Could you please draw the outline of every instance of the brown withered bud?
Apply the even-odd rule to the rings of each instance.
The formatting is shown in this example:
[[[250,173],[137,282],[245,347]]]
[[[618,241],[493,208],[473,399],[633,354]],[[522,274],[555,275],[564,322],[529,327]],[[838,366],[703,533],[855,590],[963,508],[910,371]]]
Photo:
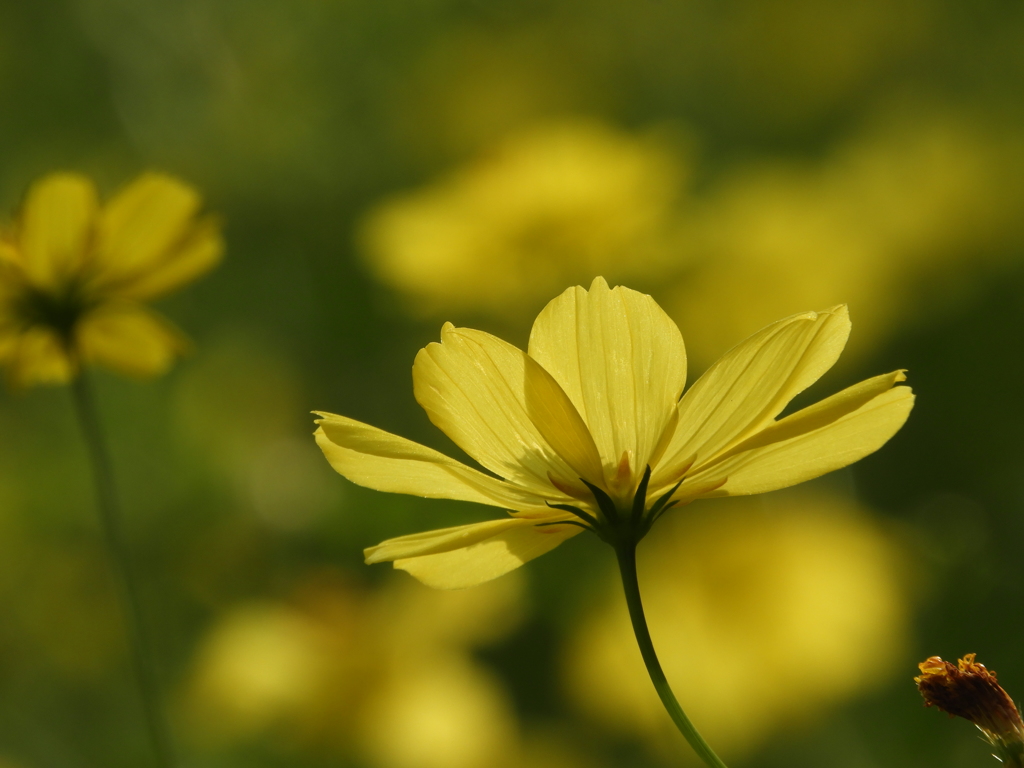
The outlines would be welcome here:
[[[945,712],[971,721],[983,732],[998,752],[997,756],[1006,764],[1024,767],[1024,727],[1019,710],[1006,692],[998,683],[995,673],[975,661],[976,654],[966,654],[956,666],[934,655],[918,665],[922,674],[914,678],[927,706],[934,706]]]

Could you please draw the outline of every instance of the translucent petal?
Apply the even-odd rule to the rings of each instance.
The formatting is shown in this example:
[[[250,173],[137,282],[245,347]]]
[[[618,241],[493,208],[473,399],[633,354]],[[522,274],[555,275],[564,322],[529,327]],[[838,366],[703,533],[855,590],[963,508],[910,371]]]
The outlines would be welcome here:
[[[183,334],[161,316],[137,303],[107,303],[84,316],[76,329],[76,339],[83,361],[100,364],[129,376],[148,377],[159,375],[167,371],[176,358],[189,349],[189,342]]]
[[[364,550],[365,563],[372,564],[451,551],[469,546],[511,529],[521,527],[525,524],[523,520],[512,517],[506,517],[500,519],[422,532],[389,539],[377,545]]]
[[[524,355],[524,398],[528,415],[543,436],[559,456],[566,462],[579,478],[585,479],[592,483],[600,483],[603,479],[601,459],[590,432],[572,403],[562,389],[547,371],[529,356]]]
[[[332,467],[353,482],[376,490],[435,498],[442,498],[468,501],[511,509],[519,509],[544,506],[543,500],[523,492],[507,483],[478,471],[425,446],[346,417],[320,412],[315,439]]]
[[[80,267],[93,231],[98,205],[95,187],[89,179],[75,174],[57,173],[46,176],[32,185],[29,190],[18,219],[17,239],[25,272],[33,284],[44,287],[57,287]]]
[[[471,543],[446,551],[394,560],[394,568],[404,570],[429,587],[444,589],[455,589],[469,587],[494,579],[553,549],[566,540],[580,533],[582,529],[571,525],[539,527],[532,521],[513,519],[511,525],[495,526],[491,523],[479,523],[476,531],[462,533]],[[442,539],[451,535],[451,529],[433,532]]]
[[[685,383],[686,367],[685,349],[678,328],[651,297],[620,286],[612,289],[599,276],[588,291],[578,286],[567,290],[547,305],[533,324],[528,353],[546,369],[561,386],[588,425],[608,473],[614,472],[624,453],[628,455],[635,476],[639,476],[657,448],[667,425],[674,419],[674,410]]]
[[[98,232],[97,256],[107,274],[128,276],[137,275],[164,262],[172,250],[180,245],[189,233],[191,222],[200,205],[200,198],[192,188],[166,175],[147,172],[136,179],[118,193],[105,205],[101,214]]]
[[[711,495],[745,495],[770,491],[797,484],[849,465],[879,449],[902,427],[912,408],[915,397],[909,387],[891,385],[904,379],[901,371],[867,380],[781,420],[737,449],[735,454],[697,472],[691,480],[695,484],[715,478],[725,479],[725,484]]]
[[[731,455],[788,439],[829,425],[845,415],[854,411],[891,389],[898,383],[906,381],[905,370],[897,370],[862,381],[774,423],[731,449],[726,456]]]
[[[696,459],[696,466],[704,464],[772,423],[793,397],[808,387],[834,364],[846,343],[850,326],[846,306],[840,306],[830,310],[798,314],[771,324],[735,347],[711,367],[686,393],[679,403],[679,418],[675,433],[652,480],[652,487],[658,487],[669,480],[682,465]]]
[[[493,472],[537,494],[550,497],[553,490],[548,473],[568,482],[592,475],[599,463],[591,438],[562,391],[540,366],[528,364],[528,358],[521,350],[487,333],[445,325],[442,331],[442,343],[432,343],[418,353],[413,369],[414,395],[433,422],[474,459]],[[544,435],[552,437],[554,447]]]

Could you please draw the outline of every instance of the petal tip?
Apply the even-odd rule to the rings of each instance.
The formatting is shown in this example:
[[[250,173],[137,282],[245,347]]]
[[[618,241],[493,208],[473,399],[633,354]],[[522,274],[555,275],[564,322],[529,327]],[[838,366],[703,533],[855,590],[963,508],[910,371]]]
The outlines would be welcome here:
[[[819,311],[818,314],[848,315],[849,311],[848,303],[841,303]]]

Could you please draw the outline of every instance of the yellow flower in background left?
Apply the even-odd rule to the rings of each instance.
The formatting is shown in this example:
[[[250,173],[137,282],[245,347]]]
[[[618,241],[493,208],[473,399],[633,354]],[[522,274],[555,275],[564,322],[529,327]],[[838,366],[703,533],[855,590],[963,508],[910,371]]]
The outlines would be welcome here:
[[[98,364],[134,377],[161,375],[187,347],[187,338],[168,321],[143,303],[175,290],[216,266],[224,250],[218,219],[200,213],[202,201],[195,189],[170,176],[150,172],[140,176],[102,204],[92,180],[74,173],[52,173],[33,183],[12,223],[0,230],[0,362],[6,367],[11,384],[18,387],[70,381],[83,364]]]

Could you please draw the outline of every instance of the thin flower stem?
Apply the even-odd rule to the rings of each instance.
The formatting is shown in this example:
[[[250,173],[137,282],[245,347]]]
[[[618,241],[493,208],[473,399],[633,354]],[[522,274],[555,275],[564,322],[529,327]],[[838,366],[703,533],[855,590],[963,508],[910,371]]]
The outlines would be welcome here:
[[[638,583],[636,565],[636,543],[624,542],[615,547],[627,605],[634,632],[645,664],[658,695],[676,726],[693,749],[709,768],[728,768],[705,741],[686,715],[673,693],[656,654],[646,621]]]
[[[158,681],[150,643],[142,617],[139,595],[128,550],[121,526],[119,506],[110,457],[99,420],[94,397],[84,371],[79,371],[71,386],[75,406],[92,466],[99,515],[106,545],[113,563],[116,579],[119,584],[123,611],[125,615],[135,673],[149,735],[159,768],[171,768],[175,765],[169,730],[164,717]]]

